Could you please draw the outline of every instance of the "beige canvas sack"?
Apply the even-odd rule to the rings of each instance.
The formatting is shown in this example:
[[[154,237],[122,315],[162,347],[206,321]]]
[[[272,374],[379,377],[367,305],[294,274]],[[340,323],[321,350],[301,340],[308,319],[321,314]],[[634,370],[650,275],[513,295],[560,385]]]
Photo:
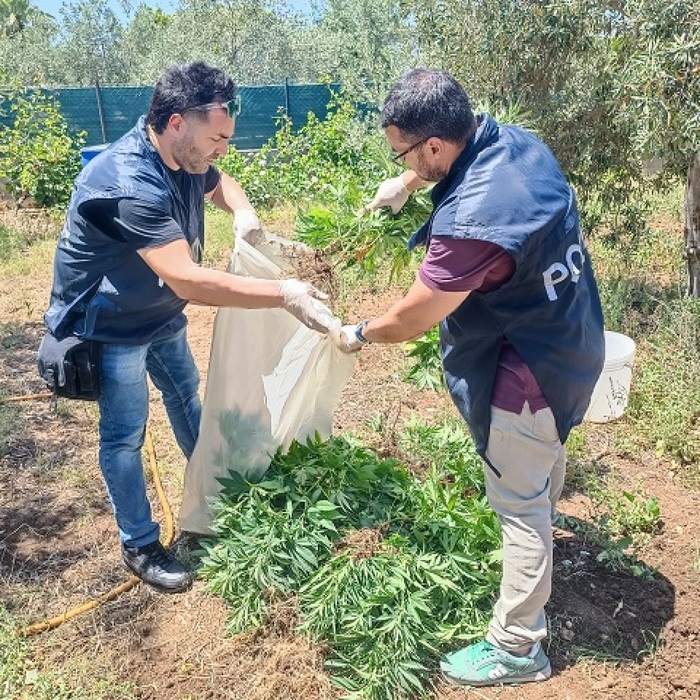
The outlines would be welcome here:
[[[253,479],[263,474],[270,464],[271,456],[280,445],[286,450],[294,438],[301,441],[317,432],[325,439],[331,435],[333,413],[354,365],[355,357],[341,352],[329,337],[309,329],[283,309],[258,309],[221,308],[215,319],[199,440],[186,470],[179,524],[182,530],[209,534],[213,515],[209,502],[221,489],[217,477],[227,476],[231,469]],[[228,270],[236,274],[270,279],[297,276],[289,273],[289,262],[304,246],[268,235],[268,240],[255,248],[243,240],[237,240]]]

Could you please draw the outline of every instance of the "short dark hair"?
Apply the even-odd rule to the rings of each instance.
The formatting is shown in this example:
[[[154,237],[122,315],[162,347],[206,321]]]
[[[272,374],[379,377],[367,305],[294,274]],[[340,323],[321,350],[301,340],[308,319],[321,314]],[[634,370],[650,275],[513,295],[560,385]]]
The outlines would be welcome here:
[[[471,135],[474,125],[474,116],[468,95],[462,86],[451,76],[443,71],[420,68],[405,73],[391,88],[381,110],[381,125],[384,129],[392,124],[403,133],[419,138],[437,137],[451,142],[462,143]]]
[[[189,109],[216,101],[224,102],[233,99],[237,92],[236,84],[222,70],[209,66],[201,61],[195,63],[175,65],[165,70],[154,89],[146,121],[158,134],[163,132],[171,115],[185,113]],[[202,118],[208,118],[208,112],[201,112]]]

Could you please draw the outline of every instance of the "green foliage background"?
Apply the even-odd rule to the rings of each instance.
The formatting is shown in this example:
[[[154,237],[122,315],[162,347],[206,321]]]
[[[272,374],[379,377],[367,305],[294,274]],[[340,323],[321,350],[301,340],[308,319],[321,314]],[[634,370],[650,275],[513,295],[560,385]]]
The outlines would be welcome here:
[[[383,142],[374,125],[376,114],[368,118],[361,117],[353,100],[344,92],[333,95],[328,107],[328,116],[323,122],[310,113],[306,123],[297,130],[293,130],[291,121],[280,114],[276,136],[252,155],[240,153],[234,148],[218,162],[219,167],[239,182],[254,205],[268,207],[285,202],[304,204],[324,196],[327,189],[351,184],[358,191],[355,195],[358,201],[362,193],[367,194],[384,175],[386,168],[380,157]]]
[[[70,196],[73,181],[80,169],[80,149],[84,144],[84,133],[72,134],[54,98],[39,91],[28,92],[18,89],[2,95],[0,109],[8,107],[14,119],[11,127],[0,125],[0,179],[6,191],[16,200],[33,199],[38,205],[48,207],[66,204]]]
[[[64,3],[63,10],[52,17],[24,0],[9,0],[0,7],[0,84],[14,78],[24,85],[69,86],[135,84],[153,84],[166,65],[200,58],[229,71],[241,84],[332,81],[342,83],[355,100],[378,107],[391,83],[407,68],[426,64],[448,70],[463,81],[476,103],[488,105],[494,111],[518,108],[553,149],[579,193],[587,229],[608,222],[614,215],[616,227],[638,232],[646,217],[644,172],[651,162],[659,169],[653,186],[666,190],[685,174],[692,156],[700,147],[700,83],[696,58],[700,49],[700,15],[696,3],[679,0],[649,0],[611,4],[605,0],[565,0],[525,3],[514,0],[445,0],[437,5],[431,0],[329,0],[310,3],[304,14],[284,0],[180,0],[171,12],[126,0],[118,14],[107,0],[77,0]],[[270,190],[261,179],[257,190],[263,198]]]

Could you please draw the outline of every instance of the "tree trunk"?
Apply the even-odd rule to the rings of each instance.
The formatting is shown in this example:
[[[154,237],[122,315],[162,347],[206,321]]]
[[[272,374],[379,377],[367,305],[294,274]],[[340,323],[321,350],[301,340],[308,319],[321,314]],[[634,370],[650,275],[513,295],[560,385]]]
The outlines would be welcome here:
[[[691,161],[688,170],[688,175],[685,196],[685,246],[688,269],[689,294],[696,298],[700,297],[700,152]]]

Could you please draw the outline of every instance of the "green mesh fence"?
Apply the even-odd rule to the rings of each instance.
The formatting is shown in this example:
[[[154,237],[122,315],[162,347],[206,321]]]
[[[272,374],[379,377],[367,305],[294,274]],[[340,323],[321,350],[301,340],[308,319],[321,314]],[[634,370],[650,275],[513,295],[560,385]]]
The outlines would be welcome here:
[[[240,87],[243,109],[237,121],[232,144],[242,150],[259,148],[277,131],[276,119],[282,114],[288,114],[297,129],[306,123],[308,113],[313,112],[320,120],[325,117],[332,90],[337,92],[339,85],[314,84],[294,85],[283,84],[262,86]],[[87,131],[86,146],[96,145],[116,140],[130,129],[141,115],[147,111],[153,88],[129,86],[110,87],[45,89],[46,93],[54,95],[60,104],[61,112],[73,131]],[[0,104],[0,124],[11,125],[12,119],[7,100]]]

